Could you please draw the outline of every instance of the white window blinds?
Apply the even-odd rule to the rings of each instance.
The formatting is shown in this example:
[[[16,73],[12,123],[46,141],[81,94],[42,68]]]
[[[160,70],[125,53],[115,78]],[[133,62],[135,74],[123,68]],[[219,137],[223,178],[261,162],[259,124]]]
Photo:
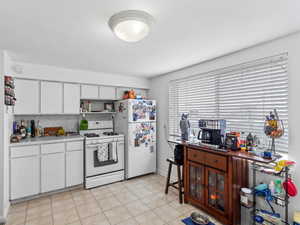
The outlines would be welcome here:
[[[276,140],[276,151],[287,151],[288,147],[288,85],[287,62],[288,58],[287,54],[278,55],[253,61],[221,69],[203,74],[195,75],[182,79],[171,81],[169,85],[169,135],[180,135],[179,122],[182,113],[190,113],[189,118],[193,128],[197,128],[199,119],[227,119],[227,131],[238,131],[247,133],[251,132],[256,135],[262,140],[268,141],[263,132],[265,116],[276,107],[279,117],[283,120],[285,131],[284,136]]]

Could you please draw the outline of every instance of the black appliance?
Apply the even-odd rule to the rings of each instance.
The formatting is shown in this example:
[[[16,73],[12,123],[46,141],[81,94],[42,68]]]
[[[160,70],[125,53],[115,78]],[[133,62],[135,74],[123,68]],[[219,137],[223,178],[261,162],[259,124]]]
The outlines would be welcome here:
[[[202,143],[210,144],[215,145],[222,145],[222,138],[221,129],[203,128],[201,128],[198,134],[198,139],[202,141]]]
[[[239,139],[237,135],[232,134],[228,133],[227,135],[226,133],[225,144],[226,149],[230,149],[235,151],[239,150],[240,146],[239,145]]]

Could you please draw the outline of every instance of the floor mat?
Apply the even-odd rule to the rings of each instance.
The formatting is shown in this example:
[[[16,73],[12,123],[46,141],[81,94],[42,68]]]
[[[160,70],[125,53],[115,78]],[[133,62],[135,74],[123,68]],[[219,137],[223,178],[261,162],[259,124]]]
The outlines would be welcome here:
[[[182,222],[187,225],[198,225],[192,221],[190,217],[188,217],[184,219],[183,218]],[[216,225],[214,223],[210,222],[206,225]]]

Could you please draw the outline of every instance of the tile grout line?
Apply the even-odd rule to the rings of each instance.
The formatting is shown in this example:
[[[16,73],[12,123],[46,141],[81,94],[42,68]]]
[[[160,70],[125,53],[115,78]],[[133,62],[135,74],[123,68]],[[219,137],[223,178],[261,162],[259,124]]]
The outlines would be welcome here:
[[[71,191],[70,195],[71,193],[71,197],[73,201],[76,212],[79,219],[79,223],[82,225],[83,224],[78,210],[77,206],[75,202],[74,197]]]
[[[54,225],[54,219],[53,206],[53,201],[52,196],[49,196],[50,200],[50,202],[51,208],[50,206],[51,211],[52,221],[52,225]]]
[[[108,218],[104,212],[101,206],[100,205],[100,204],[97,200],[92,191],[91,194],[95,200],[97,205],[98,205],[101,210],[101,212],[104,216],[109,224],[111,225],[111,224]]]
[[[26,202],[25,215],[25,219],[24,224],[26,225],[27,221],[27,216],[29,204],[29,202]]]

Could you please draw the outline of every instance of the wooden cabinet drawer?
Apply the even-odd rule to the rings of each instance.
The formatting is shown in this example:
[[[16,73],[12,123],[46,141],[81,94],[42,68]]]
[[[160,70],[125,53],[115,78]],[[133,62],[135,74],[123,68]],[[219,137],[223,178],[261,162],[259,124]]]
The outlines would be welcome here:
[[[205,164],[211,167],[225,171],[227,170],[227,158],[224,156],[219,155],[210,153],[205,153]]]
[[[188,149],[187,158],[188,160],[200,163],[204,163],[204,155],[205,153],[201,151],[198,150]]]

